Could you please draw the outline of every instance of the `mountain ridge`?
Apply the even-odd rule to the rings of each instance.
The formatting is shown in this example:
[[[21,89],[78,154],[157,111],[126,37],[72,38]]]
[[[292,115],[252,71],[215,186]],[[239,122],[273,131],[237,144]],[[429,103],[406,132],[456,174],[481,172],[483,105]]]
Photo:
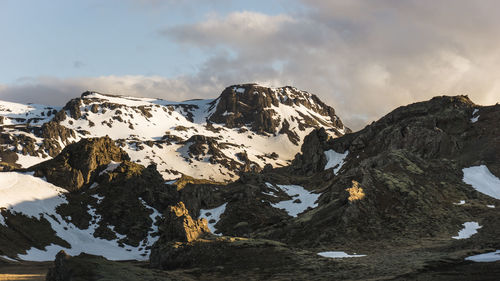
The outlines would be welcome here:
[[[263,169],[252,169],[251,153],[234,153],[232,161],[246,161],[246,166],[235,180],[224,182],[198,179],[185,175],[167,182],[161,172],[161,165],[145,161],[144,165],[133,161],[134,150],[127,149],[130,140],[115,141],[105,136],[85,138],[66,146],[60,155],[22,172],[0,173],[7,186],[17,177],[36,182],[45,193],[60,195],[31,203],[35,208],[28,212],[22,204],[10,204],[0,211],[0,255],[20,259],[53,259],[59,250],[55,268],[50,275],[57,280],[57,274],[94,263],[113,267],[117,264],[81,252],[117,259],[149,260],[148,266],[166,274],[177,273],[184,277],[192,277],[193,271],[198,279],[241,279],[243,275],[255,280],[292,278],[327,280],[349,278],[356,280],[377,279],[417,279],[439,271],[442,264],[449,266],[453,274],[464,271],[471,276],[481,271],[466,261],[478,253],[493,252],[500,248],[499,193],[487,191],[499,189],[500,139],[500,105],[478,106],[464,96],[443,96],[398,108],[361,130],[340,136],[326,126],[313,127],[303,139],[299,153],[283,166],[266,164]],[[174,133],[164,140],[187,148],[185,156],[196,164],[196,159],[218,154],[222,143],[213,135],[205,136],[200,130],[187,138]],[[88,101],[85,108],[80,104],[80,119],[73,119],[69,108],[63,125],[89,121],[95,101]],[[70,192],[55,188],[44,180],[54,183],[61,178],[76,178],[72,174],[81,174],[82,181],[74,181],[79,188],[66,187]],[[254,137],[274,138],[261,124],[245,127]],[[251,111],[235,109],[240,117],[224,121],[238,125]],[[1,192],[16,199],[15,188],[29,194],[25,186],[16,185]],[[154,122],[154,107],[137,113]],[[105,267],[86,272],[90,274],[110,274]],[[239,131],[211,123],[210,130],[226,130]],[[144,140],[135,137],[133,145],[149,147]],[[267,103],[259,96],[256,102],[244,103],[255,106]],[[218,109],[221,117],[226,111],[233,100]],[[116,107],[112,111],[121,110],[124,117],[130,108]],[[61,172],[54,179],[47,175],[50,170]],[[135,270],[133,265],[122,265],[121,270]],[[38,238],[30,232],[37,228],[42,235]],[[281,138],[293,145],[286,133]],[[94,242],[100,245],[100,250],[90,246]],[[282,127],[269,126],[279,133]],[[3,236],[14,240],[8,245]],[[338,256],[353,258],[338,261]],[[231,258],[240,252],[241,259]],[[88,245],[85,251],[77,245]],[[193,130],[185,127],[178,132]],[[196,108],[186,109],[196,114]],[[237,93],[228,93],[230,99]]]
[[[31,112],[26,106],[18,105],[17,116],[4,106],[0,108],[0,115],[4,116],[4,128],[10,128],[2,133],[4,139],[3,154],[10,154],[9,161],[3,161],[14,167],[27,167],[58,154],[65,146],[82,138],[109,136],[128,152],[134,162],[157,163],[166,180],[177,178],[182,174],[198,178],[219,181],[234,181],[242,171],[261,170],[267,164],[274,166],[287,164],[298,151],[304,136],[315,127],[322,126],[329,128],[332,134],[338,136],[349,131],[335,114],[335,110],[323,103],[315,96],[292,87],[268,88],[252,84],[241,84],[227,87],[217,99],[171,102],[159,99],[126,97],[87,91],[80,96],[69,101],[61,108],[33,105]],[[13,155],[11,151],[15,151],[19,161],[12,162]],[[226,106],[232,102],[230,115]],[[166,160],[172,162],[171,158],[176,158],[175,164],[169,164]]]

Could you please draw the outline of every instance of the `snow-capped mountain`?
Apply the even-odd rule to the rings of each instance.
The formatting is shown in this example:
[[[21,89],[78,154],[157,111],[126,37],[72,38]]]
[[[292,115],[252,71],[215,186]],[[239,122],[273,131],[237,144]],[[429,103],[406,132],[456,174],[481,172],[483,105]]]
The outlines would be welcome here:
[[[500,106],[478,106],[465,96],[444,96],[398,108],[361,130],[341,136],[343,127],[331,108],[325,106],[313,96],[290,88],[272,89],[251,85],[228,87],[218,99],[172,103],[159,100],[109,96],[88,92],[59,109],[33,105],[17,105],[3,118],[2,167],[15,171],[0,172],[0,263],[56,259],[55,268],[49,272],[47,280],[69,280],[67,274],[81,274],[80,268],[88,269],[85,277],[136,271],[136,265],[105,260],[149,260],[137,276],[159,273],[162,277],[145,280],[169,280],[171,272],[190,280],[194,271],[202,280],[233,279],[262,279],[335,280],[351,276],[355,279],[433,280],[425,277],[446,264],[446,277],[451,271],[482,277],[484,269],[471,264],[476,261],[496,261],[499,248],[500,152]],[[227,170],[239,174],[238,180],[226,183],[186,176],[170,181],[172,173],[159,162],[144,151],[167,152],[185,152],[184,156],[172,153],[166,163],[186,162],[191,174],[197,173],[200,161],[215,166],[226,160],[249,165]],[[255,156],[273,152],[266,146],[281,138],[280,145],[295,149],[295,133],[299,138],[300,150],[289,164],[279,156],[270,156],[275,162],[249,162]],[[19,169],[18,155],[24,151],[29,159],[48,159],[26,169]],[[130,132],[140,128],[141,132],[131,137]],[[353,259],[348,261],[330,261],[337,258]]]
[[[340,136],[349,131],[335,114],[334,109],[320,101],[316,96],[292,87],[267,88],[252,83],[227,87],[219,97],[214,99],[173,102],[157,99],[105,95],[94,92],[85,92],[78,98],[72,99],[63,108],[40,105],[26,105],[0,101],[0,121],[2,125],[0,148],[0,156],[4,166],[8,165],[25,168],[55,156],[68,144],[83,138],[109,136],[130,155],[132,161],[146,165],[155,164],[165,180],[173,180],[184,174],[197,178],[223,182],[237,179],[240,172],[259,171],[267,164],[277,167],[288,165],[298,151],[305,136],[314,128],[323,127],[334,137]]]

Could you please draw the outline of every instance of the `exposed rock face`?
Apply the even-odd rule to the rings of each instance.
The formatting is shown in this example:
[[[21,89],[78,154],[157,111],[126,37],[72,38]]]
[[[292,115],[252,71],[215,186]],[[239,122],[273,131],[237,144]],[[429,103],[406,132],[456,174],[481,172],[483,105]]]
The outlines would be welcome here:
[[[250,124],[253,131],[272,134],[277,133],[282,122],[285,122],[282,129],[283,133],[287,133],[291,141],[298,137],[288,130],[289,125],[287,120],[281,120],[276,111],[271,107],[277,107],[281,104],[292,106],[303,106],[306,108],[311,109],[323,116],[329,117],[334,126],[340,128],[344,127],[341,121],[335,114],[335,110],[322,102],[314,95],[300,91],[290,86],[274,89],[260,86],[256,84],[244,84],[227,87],[220,96],[215,113],[211,115],[209,120],[216,123],[223,123],[230,128],[242,127]],[[320,125],[327,125],[325,122],[312,116],[302,115],[303,120],[299,122],[300,126],[305,127],[310,127]],[[347,132],[351,131],[346,129]]]
[[[63,126],[55,122],[49,121],[40,126],[32,125],[29,123],[24,126],[14,126],[15,129],[23,132],[19,134],[12,133],[12,128],[8,131],[0,131],[0,150],[4,156],[2,162],[8,163],[11,167],[22,168],[16,162],[19,158],[18,154],[29,156],[45,158],[49,156],[54,157],[61,152],[62,149],[61,144],[66,145],[71,143],[70,139],[76,136],[74,131]],[[41,143],[34,137],[42,138]]]
[[[19,165],[15,163],[18,159],[18,154],[13,151],[9,150],[5,150],[2,148],[0,148],[0,170],[3,171],[9,171],[19,167]]]
[[[39,137],[43,138],[43,142],[40,148],[47,152],[48,156],[55,157],[62,151],[63,147],[61,147],[60,142],[64,144],[70,144],[69,138],[76,138],[75,131],[67,128],[54,121],[49,121],[51,122],[44,123],[39,130],[35,130],[35,132]]]
[[[71,257],[61,250],[56,256],[54,263],[55,267],[50,269],[47,274],[46,280],[53,281],[64,281],[71,280],[76,277],[73,271],[68,262]],[[85,276],[92,278],[91,276]],[[77,277],[82,277],[81,275]]]
[[[292,167],[295,168],[293,172],[298,173],[305,175],[311,175],[320,171],[323,169],[327,161],[324,152],[332,141],[332,137],[328,134],[326,132],[324,128],[320,128],[314,130],[308,135],[304,138],[304,142],[301,149],[301,154],[297,154],[295,158],[292,163]]]
[[[113,140],[108,137],[96,138],[85,139],[77,143],[69,145],[54,159],[44,162],[30,168],[29,171],[35,171],[35,175],[41,177],[46,177],[48,181],[58,186],[63,187],[70,191],[75,191],[87,184],[91,183],[99,171],[101,170],[112,161],[119,162],[129,159],[128,155],[120,148],[115,145]]]
[[[349,131],[335,114],[334,110],[320,101],[316,96],[292,87],[268,88],[252,84],[229,86],[218,98],[202,100],[191,100],[180,102],[170,102],[163,100],[108,95],[95,92],[85,92],[78,98],[72,99],[62,108],[55,108],[39,105],[14,104],[0,101],[0,116],[3,120],[1,135],[10,138],[10,143],[0,143],[2,149],[13,151],[20,156],[15,162],[7,163],[12,167],[25,168],[58,155],[66,145],[84,138],[109,136],[121,146],[130,156],[132,161],[147,165],[155,163],[165,179],[173,179],[182,174],[198,178],[221,182],[230,182],[236,180],[242,172],[260,172],[267,163],[273,167],[287,165],[299,150],[304,137],[314,128],[323,127],[333,136],[340,136]],[[17,107],[15,115],[8,107]]]
[[[67,128],[54,121],[49,121],[51,122],[44,123],[41,127],[39,133],[39,137],[53,139],[55,140],[59,139],[65,143],[67,143],[69,138],[75,138],[76,136],[75,131]]]
[[[274,230],[263,232],[263,237],[310,245],[329,243],[348,243],[355,240],[380,240],[401,237],[403,232],[405,237],[450,237],[459,230],[463,221],[471,221],[480,214],[488,217],[489,210],[479,207],[474,212],[475,216],[471,216],[471,210],[452,204],[463,200],[483,206],[494,200],[477,192],[462,181],[462,168],[485,163],[494,174],[499,176],[500,134],[497,124],[500,120],[500,106],[482,107],[475,105],[465,96],[448,97],[444,96],[399,108],[362,130],[336,139],[329,139],[318,129],[306,137],[302,149],[302,155],[297,156],[292,166],[285,169],[287,173],[297,173],[310,176],[310,184],[320,186],[325,190],[319,200],[319,206],[300,220],[287,222],[285,226],[273,226]],[[324,152],[331,149],[339,153],[349,152],[336,176],[329,170],[323,171],[326,163]],[[470,121],[475,111],[480,116],[477,122]]]
[[[80,98],[76,98],[71,100],[64,106],[63,110],[67,110],[70,112],[70,116],[75,119],[79,119],[82,115],[80,110],[81,100]],[[85,95],[85,93],[81,95]]]
[[[169,263],[176,258],[171,255],[173,254],[170,250],[175,247],[176,243],[186,243],[188,244],[202,237],[206,237],[211,232],[208,228],[207,222],[205,219],[193,220],[183,202],[179,202],[174,206],[169,206],[164,215],[163,221],[160,225],[159,229],[160,233],[160,238],[153,246],[150,259],[152,265],[156,267],[163,267],[164,263]]]
[[[246,172],[252,171],[257,172],[261,170],[260,166],[256,163],[248,159],[248,156],[245,151],[236,153],[236,160],[234,157],[226,155],[223,151],[227,149],[238,148],[241,146],[231,143],[227,143],[224,139],[199,135],[194,135],[184,142],[184,144],[188,149],[188,154],[187,161],[192,161],[193,159],[210,162],[212,164],[219,164],[231,171]]]
[[[197,239],[205,234],[210,233],[205,219],[193,220],[185,206],[183,202],[179,202],[177,205],[169,207],[164,215],[164,222],[160,225],[161,239],[168,241],[190,242]]]
[[[99,225],[93,236],[111,240],[117,238],[115,232],[124,236],[118,243],[136,246],[149,243],[148,234],[153,228],[153,224],[159,217],[152,216],[152,208],[163,211],[167,206],[177,203],[178,195],[175,187],[166,185],[153,164],[147,167],[128,161],[124,161],[111,171],[107,171],[96,177],[93,188],[87,190],[83,193],[74,193],[67,195],[68,203],[58,206],[58,212],[64,217],[69,217],[71,222],[80,228],[85,229],[89,227],[90,222],[94,219],[88,213],[88,206],[94,208],[99,216]],[[111,226],[114,231],[109,231]]]

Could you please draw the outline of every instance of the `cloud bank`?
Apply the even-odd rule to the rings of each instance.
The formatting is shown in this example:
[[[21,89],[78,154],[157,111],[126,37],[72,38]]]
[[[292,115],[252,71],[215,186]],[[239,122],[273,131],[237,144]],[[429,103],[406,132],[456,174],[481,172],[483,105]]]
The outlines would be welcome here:
[[[167,27],[159,31],[159,35],[186,48],[192,48],[210,54],[210,58],[198,66],[198,72],[171,78],[139,76],[111,76],[64,79],[46,78],[34,78],[11,85],[0,85],[0,98],[22,101],[30,99],[36,102],[57,103],[64,97],[72,97],[87,89],[120,94],[153,97],[178,100],[191,98],[216,97],[225,86],[236,83],[257,82],[272,86],[292,85],[316,94],[334,107],[348,126],[358,129],[398,106],[440,95],[468,94],[474,102],[481,104],[493,104],[500,101],[500,75],[497,68],[500,63],[500,28],[500,19],[497,15],[500,5],[498,1],[447,0],[443,1],[416,0],[398,1],[382,0],[376,1],[366,0],[333,1],[303,0],[304,9],[289,14],[269,15],[250,11],[233,12],[223,16],[212,14],[197,22]]]

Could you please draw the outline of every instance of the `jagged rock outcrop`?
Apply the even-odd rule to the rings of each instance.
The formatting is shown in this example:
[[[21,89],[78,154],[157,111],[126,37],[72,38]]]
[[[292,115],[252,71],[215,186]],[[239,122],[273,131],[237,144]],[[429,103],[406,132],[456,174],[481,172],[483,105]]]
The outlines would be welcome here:
[[[81,117],[82,115],[80,108],[81,103],[81,99],[80,98],[76,98],[71,100],[64,106],[63,110],[67,110],[70,112],[70,116],[75,119],[77,119]]]
[[[232,128],[242,127],[250,124],[252,129],[256,132],[274,134],[278,132],[278,128],[282,127],[282,133],[288,134],[290,140],[296,142],[298,137],[295,133],[288,130],[289,125],[288,121],[281,118],[273,108],[277,108],[282,104],[290,106],[302,106],[312,110],[330,119],[331,125],[340,128],[344,128],[343,124],[335,114],[335,110],[322,102],[314,95],[300,91],[290,86],[275,89],[261,86],[254,84],[243,84],[228,87],[223,91],[219,98],[216,110],[210,117],[209,120],[216,123],[224,123],[227,127]],[[323,120],[321,120],[314,116],[305,115],[299,112],[303,120],[297,120],[301,129],[320,125],[329,125]],[[351,131],[346,128],[346,132]]]
[[[129,159],[128,155],[120,148],[115,145],[113,140],[108,137],[103,137],[99,138],[94,138],[84,139],[77,143],[69,145],[55,158],[29,168],[29,171],[34,171],[36,176],[41,177],[46,177],[47,181],[71,191],[75,191],[92,182],[100,171],[104,169],[111,161],[120,162]]]
[[[333,138],[328,134],[324,128],[314,129],[309,135],[307,135],[304,139],[300,154],[297,154],[292,163],[291,168],[294,170],[290,172],[292,172],[310,176],[311,175],[320,171],[324,168],[327,161],[324,152],[329,146]]]
[[[211,236],[211,233],[205,219],[193,220],[183,202],[178,202],[176,205],[168,207],[164,214],[162,221],[159,227],[160,239],[153,245],[150,258],[151,264],[157,267],[161,267],[166,263],[170,263],[172,258],[176,259],[172,255],[171,249],[176,248],[179,243],[191,243],[203,237]]]
[[[161,239],[166,241],[191,242],[210,232],[208,228],[207,222],[205,219],[193,220],[183,202],[179,202],[174,206],[169,206],[164,215],[163,222],[160,226]]]
[[[305,139],[301,155],[297,156],[292,166],[283,170],[289,173],[297,172],[311,177],[310,184],[321,186],[323,190],[318,207],[298,221],[291,221],[262,232],[263,237],[302,244],[313,245],[328,243],[349,243],[355,240],[380,240],[395,237],[450,237],[460,229],[463,222],[472,220],[481,213],[484,218],[492,212],[485,207],[496,200],[476,191],[463,182],[462,168],[484,163],[494,174],[499,175],[500,132],[496,124],[500,118],[500,106],[482,107],[474,104],[465,96],[444,96],[399,108],[360,131],[331,140],[320,130],[314,131]],[[327,150],[347,155],[335,175],[331,169],[324,171]],[[477,203],[477,208],[458,207],[455,203],[461,200]],[[472,116],[480,116],[475,122]]]
[[[75,274],[68,264],[68,262],[71,257],[62,250],[58,252],[54,261],[54,268],[49,269],[48,274],[47,272],[46,280],[55,281],[63,281],[72,280],[78,274]],[[93,278],[93,276],[84,276],[86,277]],[[84,277],[82,276],[78,276],[79,278]]]
[[[154,210],[164,210],[167,206],[177,203],[178,195],[175,187],[164,184],[164,180],[153,165],[146,167],[128,161],[124,161],[115,168],[101,173],[96,178],[92,188],[83,193],[73,193],[67,195],[68,203],[58,206],[58,212],[65,217],[69,217],[71,222],[80,228],[84,229],[88,228],[94,218],[89,215],[88,210],[89,206],[94,208],[99,217],[99,224],[94,234],[95,237],[111,240],[117,238],[117,234],[124,235],[124,238],[120,239],[119,243],[135,246],[150,243],[148,236],[159,217],[152,216]]]
[[[316,96],[292,87],[268,88],[253,84],[229,86],[218,98],[202,100],[189,100],[181,102],[171,102],[163,100],[110,95],[89,91],[70,101],[62,108],[54,108],[41,105],[14,104],[0,101],[0,115],[4,120],[0,134],[10,138],[10,143],[0,143],[0,147],[13,151],[20,156],[11,166],[25,168],[56,156],[66,145],[84,138],[109,136],[128,153],[132,161],[147,165],[155,163],[165,179],[176,179],[182,174],[197,178],[221,182],[230,182],[236,180],[242,172],[259,172],[267,164],[274,167],[283,166],[293,159],[307,133],[314,128],[323,127],[333,136],[340,136],[350,131],[335,114],[335,110],[322,102]],[[8,108],[17,107],[15,114]]]
[[[20,168],[18,164],[15,163],[18,159],[18,154],[11,150],[6,150],[2,148],[0,148],[0,170],[3,171],[8,171],[13,170],[17,168]]]
[[[49,156],[55,157],[62,151],[63,147],[61,147],[60,143],[66,144],[70,143],[69,138],[76,138],[76,134],[74,130],[65,127],[54,121],[49,121],[51,122],[44,123],[40,128],[35,130],[35,133],[40,137],[44,139],[40,148],[45,151],[46,151]]]
[[[49,121],[51,122],[44,123],[41,127],[39,133],[38,131],[38,136],[42,138],[47,138],[56,140],[60,139],[62,142],[67,143],[69,138],[75,138],[76,136],[75,131],[67,128],[54,121]]]

